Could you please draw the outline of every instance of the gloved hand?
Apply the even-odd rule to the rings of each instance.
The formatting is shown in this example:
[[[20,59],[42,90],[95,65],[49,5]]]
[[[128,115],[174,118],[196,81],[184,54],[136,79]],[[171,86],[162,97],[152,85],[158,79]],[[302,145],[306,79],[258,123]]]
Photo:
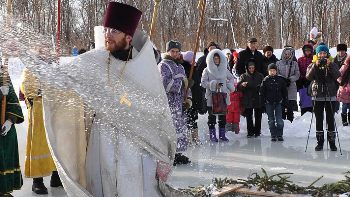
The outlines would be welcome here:
[[[11,128],[13,123],[9,120],[6,120],[2,127],[1,134],[2,136],[6,136],[9,131]]]
[[[286,86],[289,87],[291,83],[291,81],[288,77],[286,80]]]
[[[282,103],[282,107],[288,108],[289,106],[289,101],[287,100],[283,100]]]
[[[8,95],[9,91],[9,86],[1,86],[0,89],[3,95],[6,96]]]
[[[192,103],[191,99],[186,99],[184,104],[186,109],[188,110],[188,109],[192,107]]]
[[[194,84],[195,83],[193,79],[189,79],[188,82],[188,88],[192,88]]]

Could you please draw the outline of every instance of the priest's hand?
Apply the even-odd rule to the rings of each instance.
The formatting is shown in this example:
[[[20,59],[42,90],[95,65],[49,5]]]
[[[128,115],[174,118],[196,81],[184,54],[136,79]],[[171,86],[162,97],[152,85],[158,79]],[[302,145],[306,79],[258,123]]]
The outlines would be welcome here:
[[[11,128],[13,123],[9,120],[6,120],[2,127],[1,134],[2,136],[6,136],[9,131]]]
[[[9,91],[9,86],[1,86],[0,89],[3,95],[6,96],[8,95]]]
[[[172,168],[172,166],[164,162],[160,161],[157,162],[156,174],[156,178],[160,180],[161,181],[166,182],[171,172]]]

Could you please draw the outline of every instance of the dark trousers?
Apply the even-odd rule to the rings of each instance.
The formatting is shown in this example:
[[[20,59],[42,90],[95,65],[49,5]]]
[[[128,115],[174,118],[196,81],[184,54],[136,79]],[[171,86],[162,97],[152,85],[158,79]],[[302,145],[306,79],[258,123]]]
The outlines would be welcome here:
[[[316,119],[316,131],[323,131],[324,109],[326,112],[326,120],[327,126],[328,131],[335,131],[334,117],[335,111],[336,102],[334,101],[315,101],[314,111]]]
[[[186,119],[187,127],[190,129],[197,129],[198,127],[197,123],[198,117],[198,110],[192,107],[187,110],[186,109],[187,121]]]
[[[216,121],[216,115],[213,115],[212,108],[213,107],[208,107],[208,125],[209,129],[215,129]],[[226,122],[226,115],[218,115],[218,120],[219,128],[225,128]]]
[[[246,118],[247,124],[247,129],[248,135],[260,135],[261,133],[261,126],[262,112],[261,108],[246,108],[245,111]],[[253,121],[253,112],[254,110],[255,123],[254,125]]]
[[[297,107],[298,108],[296,100],[290,100],[286,101],[288,102],[286,106],[283,106],[282,111],[282,117],[285,121],[286,119],[289,120],[291,122],[292,122],[294,118],[294,114],[293,111],[297,111]]]
[[[307,107],[305,108],[301,108],[301,116],[307,112],[311,112],[312,113],[313,108],[311,107]]]
[[[284,123],[282,117],[282,108],[281,103],[267,103],[266,106],[266,112],[268,116],[268,121],[269,127],[271,134],[272,137],[283,136],[283,131]]]

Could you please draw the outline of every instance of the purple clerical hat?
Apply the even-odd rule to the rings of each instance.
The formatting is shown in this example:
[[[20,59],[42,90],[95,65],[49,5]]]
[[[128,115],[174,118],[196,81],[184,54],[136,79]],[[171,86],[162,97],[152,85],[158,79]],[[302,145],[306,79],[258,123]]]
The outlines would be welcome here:
[[[141,17],[142,13],[141,11],[136,8],[126,4],[115,2],[109,2],[105,15],[104,20],[103,26],[106,27],[113,28],[123,32],[129,35],[133,36],[135,32]]]

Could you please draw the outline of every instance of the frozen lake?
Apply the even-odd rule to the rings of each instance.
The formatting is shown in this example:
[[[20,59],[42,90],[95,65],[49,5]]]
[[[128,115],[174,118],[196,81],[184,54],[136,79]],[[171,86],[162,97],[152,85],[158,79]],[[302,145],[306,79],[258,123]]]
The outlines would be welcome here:
[[[343,173],[350,170],[350,126],[346,127],[340,126],[339,114],[336,114],[338,128],[343,155],[338,152],[331,152],[324,147],[325,151],[315,152],[314,147],[316,143],[314,125],[311,132],[308,150],[305,153],[305,148],[309,125],[311,118],[311,114],[306,114],[302,117],[298,117],[293,124],[285,121],[285,141],[272,143],[270,140],[269,132],[267,128],[267,120],[265,115],[263,116],[262,137],[246,139],[245,118],[241,117],[241,132],[237,135],[232,132],[228,133],[229,142],[212,144],[208,142],[206,121],[207,123],[207,116],[200,116],[199,122],[200,135],[203,145],[190,147],[185,154],[189,156],[192,161],[191,165],[179,165],[175,167],[172,175],[169,180],[170,185],[176,187],[185,188],[188,186],[197,186],[201,184],[207,185],[211,183],[212,178],[217,177],[245,178],[250,174],[254,172],[261,172],[262,167],[270,174],[275,174],[281,172],[293,172],[292,179],[302,185],[308,185],[320,176],[325,176],[320,180],[319,184],[340,180],[344,178]],[[24,166],[26,135],[26,126],[27,122],[17,126],[20,155],[22,171]],[[15,197],[23,197],[38,196],[31,191],[32,179],[24,178],[24,184],[21,190],[13,193]],[[50,188],[49,183],[50,177],[45,177],[45,183],[49,191],[49,196],[61,197],[67,196],[63,188]],[[26,117],[26,109],[22,108]],[[21,103],[23,107],[25,103]]]

